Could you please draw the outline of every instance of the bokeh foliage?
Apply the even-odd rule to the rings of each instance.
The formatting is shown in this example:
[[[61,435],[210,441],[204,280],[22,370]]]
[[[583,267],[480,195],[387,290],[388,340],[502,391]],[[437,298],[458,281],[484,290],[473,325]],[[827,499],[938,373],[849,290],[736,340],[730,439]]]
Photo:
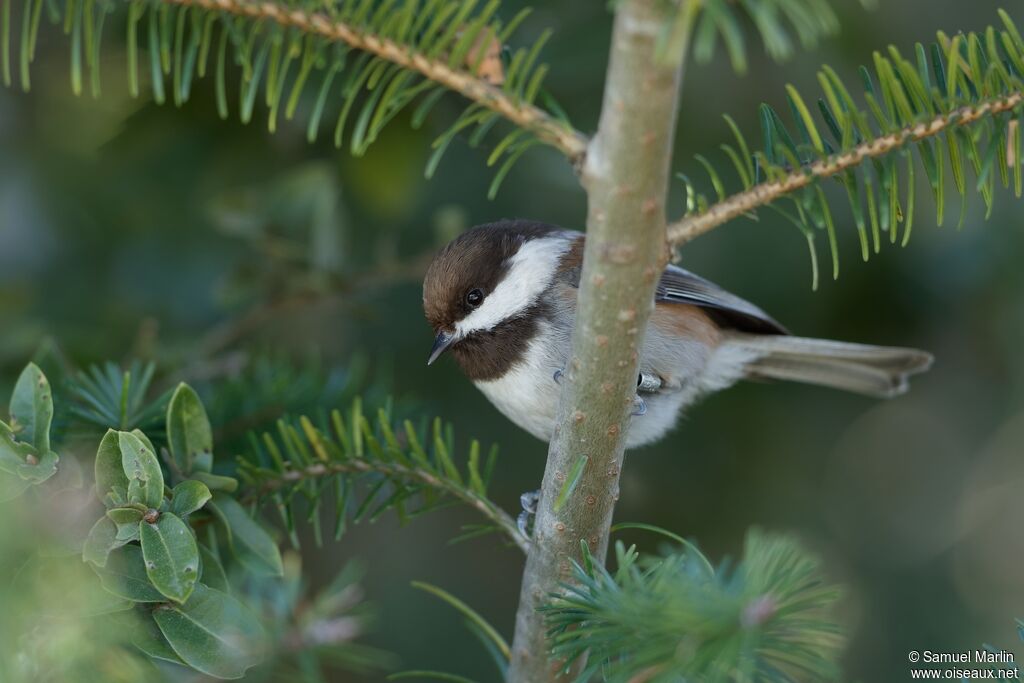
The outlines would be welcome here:
[[[478,145],[504,116],[520,125],[499,137],[487,164],[498,168],[492,185],[492,194],[521,154],[538,143],[572,145],[573,129],[533,104],[544,95],[556,112],[562,111],[541,88],[548,67],[538,60],[548,34],[508,54],[502,52],[529,11],[523,10],[505,23],[497,15],[500,3],[494,0],[479,8],[475,0],[430,0],[403,2],[290,0],[276,4],[268,3],[137,0],[126,4],[102,0],[77,0],[62,5],[44,0],[29,0],[20,7],[21,22],[14,26],[11,0],[5,0],[0,18],[0,67],[5,85],[12,86],[15,61],[20,87],[31,89],[31,69],[44,17],[70,38],[71,85],[76,96],[87,88],[93,97],[100,97],[104,26],[123,23],[126,47],[128,91],[139,98],[146,73],[151,96],[158,105],[168,101],[179,107],[188,101],[197,79],[212,78],[218,115],[226,119],[230,112],[228,82],[240,81],[236,108],[242,124],[252,121],[257,100],[266,104],[268,131],[275,132],[281,119],[305,118],[307,140],[314,143],[325,126],[331,131],[335,148],[347,143],[352,153],[360,157],[389,123],[409,107],[412,126],[418,128],[445,94],[455,90],[472,100],[436,140],[426,170],[430,177],[455,136],[464,131]]]
[[[963,226],[969,191],[979,193],[989,216],[997,183],[1020,197],[1022,190],[1020,118],[1024,93],[1024,44],[1014,21],[1001,9],[1002,28],[949,36],[941,31],[932,45],[916,44],[913,59],[905,58],[895,46],[873,54],[873,68],[860,67],[863,106],[833,68],[826,66],[817,74],[822,93],[814,107],[792,84],[785,87],[790,124],[769,104],[760,105],[761,144],[752,144],[729,115],[725,118],[734,136],[734,143],[721,145],[745,194],[730,198],[720,172],[702,155],[697,156],[713,187],[720,209],[734,216],[767,204],[798,227],[806,237],[812,259],[814,287],[818,282],[815,232],[826,232],[834,278],[839,276],[839,252],[832,198],[824,192],[823,181],[834,180],[844,189],[864,260],[881,249],[881,235],[907,246],[920,202],[914,177],[917,157],[936,204],[938,225],[944,222],[947,184],[944,179],[947,153],[955,191],[961,197],[959,225]],[[679,230],[685,233],[687,218],[712,213],[711,202],[683,175],[687,193],[687,211]],[[967,162],[976,177],[969,183],[966,176]]]
[[[143,430],[119,431],[111,427],[99,441],[94,460],[94,492],[104,506],[86,536],[65,538],[65,551],[40,543],[10,578],[56,571],[50,588],[102,596],[85,614],[71,606],[88,601],[71,595],[69,609],[50,606],[49,619],[88,620],[78,628],[102,630],[111,639],[109,658],[121,658],[132,665],[112,663],[122,677],[145,671],[145,677],[180,678],[185,667],[222,680],[240,678],[253,666],[266,662],[265,672],[293,667],[298,659],[311,672],[318,671],[320,657],[356,669],[377,668],[387,659],[371,648],[350,642],[365,629],[349,571],[340,573],[331,586],[315,596],[305,596],[296,557],[287,573],[275,539],[231,494],[239,490],[236,478],[213,473],[213,431],[200,398],[188,385],[180,384],[166,403],[166,423],[157,447]],[[48,447],[52,397],[48,381],[36,365],[27,366],[11,400],[16,430],[3,425],[13,450],[5,455],[4,474],[41,487],[55,472],[56,453],[45,461],[35,455],[37,447]],[[37,653],[23,639],[7,645],[5,680],[95,680],[92,666],[103,666],[102,659],[85,657],[84,668],[77,662],[79,642]],[[75,386],[73,395],[94,410],[77,413],[92,422],[107,415],[119,425],[133,391],[142,397],[150,390],[151,367],[133,381],[131,370],[124,372],[120,394],[108,392],[103,382]],[[96,574],[90,579],[62,566],[74,559],[71,548],[79,548],[81,557]],[[9,504],[33,510],[31,491],[28,500],[17,498]],[[41,619],[42,603],[26,609],[25,614]],[[81,481],[69,489],[72,496],[85,497]],[[37,469],[45,463],[49,477],[40,477]],[[68,674],[69,663],[79,668]]]
[[[252,452],[227,473],[214,474],[214,430],[200,396],[184,382],[147,405],[154,369],[137,363],[122,373],[111,363],[76,374],[68,392],[80,405],[73,413],[83,422],[113,424],[98,441],[93,462],[93,490],[103,507],[85,537],[66,539],[96,575],[58,578],[62,590],[104,595],[87,618],[111,637],[111,657],[123,659],[118,676],[160,667],[162,679],[179,680],[187,668],[217,679],[237,679],[264,663],[273,671],[300,659],[310,681],[320,676],[321,659],[351,670],[371,669],[388,663],[385,655],[351,641],[363,628],[346,593],[352,585],[344,572],[312,604],[318,619],[310,623],[293,582],[289,584],[278,542],[244,504],[268,502],[279,511],[283,527],[298,550],[297,521],[302,517],[320,546],[321,504],[333,502],[336,541],[349,522],[371,521],[390,509],[405,523],[455,500],[482,513],[488,524],[471,527],[459,540],[499,532],[525,550],[529,544],[510,516],[487,497],[497,451],[483,460],[479,444],[473,441],[464,468],[455,464],[453,430],[438,420],[418,431],[409,419],[395,430],[390,408],[381,408],[371,425],[358,398],[346,417],[335,409],[319,430],[309,418],[278,422],[277,433],[251,437]],[[806,671],[819,679],[836,676],[831,623],[810,618],[831,603],[834,591],[820,588],[816,565],[793,542],[752,535],[745,560],[735,573],[714,573],[707,559],[694,549],[640,566],[638,553],[619,544],[614,575],[589,558],[565,596],[553,596],[550,608],[554,654],[569,663],[591,653],[584,679],[602,670],[608,680],[628,680],[653,669],[658,677],[687,676],[799,680]],[[0,423],[4,435],[4,488],[14,505],[30,486],[42,486],[57,472],[58,455],[49,448],[54,395],[42,370],[29,363],[17,383],[11,401],[12,424]],[[71,661],[84,672],[91,672],[92,658],[78,664],[77,643],[42,654],[19,641],[10,653],[19,664],[4,673],[13,681],[58,676]],[[461,611],[503,674],[510,651],[498,630],[456,596],[430,584],[415,584]],[[165,423],[157,442],[139,428],[118,430],[134,415],[144,415],[165,404]],[[56,562],[44,544],[11,578]],[[55,618],[86,619],[82,614],[57,608]],[[412,670],[404,675],[445,678],[447,674]],[[690,646],[680,651],[679,633],[686,633]],[[561,497],[572,496],[571,476]]]

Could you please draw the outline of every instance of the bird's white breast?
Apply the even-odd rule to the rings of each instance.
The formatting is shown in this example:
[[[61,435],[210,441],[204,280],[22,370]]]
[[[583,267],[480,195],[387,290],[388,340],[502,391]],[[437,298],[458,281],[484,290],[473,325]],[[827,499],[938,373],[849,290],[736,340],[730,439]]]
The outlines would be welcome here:
[[[510,370],[495,380],[475,382],[476,387],[509,419],[536,437],[548,441],[553,431],[560,389],[554,378],[555,371],[562,369],[569,350],[569,333],[557,331],[549,322],[541,322],[539,332],[522,357]]]

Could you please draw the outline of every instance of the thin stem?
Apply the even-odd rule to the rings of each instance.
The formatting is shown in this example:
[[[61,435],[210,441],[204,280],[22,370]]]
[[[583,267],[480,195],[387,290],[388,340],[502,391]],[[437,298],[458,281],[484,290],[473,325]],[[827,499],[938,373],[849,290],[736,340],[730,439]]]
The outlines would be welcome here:
[[[598,132],[587,152],[581,176],[589,201],[586,242],[571,355],[563,377],[558,423],[550,446],[530,551],[524,573],[508,678],[509,683],[542,683],[558,680],[564,665],[549,660],[544,616],[536,610],[571,578],[572,561],[581,561],[581,543],[587,543],[594,558],[604,561],[635,394],[640,352],[658,278],[667,260],[665,245],[665,206],[682,71],[681,55],[674,64],[658,53],[658,39],[672,12],[686,10],[660,0],[621,0],[617,3],[608,72]]]
[[[470,506],[494,524],[525,553],[529,548],[529,542],[518,530],[515,520],[507,513],[489,500],[425,471],[399,464],[353,459],[345,461],[313,464],[305,467],[288,469],[275,478],[260,476],[261,480],[241,496],[242,502],[251,502],[265,497],[286,486],[308,480],[324,478],[346,473],[358,474],[375,473],[382,474],[390,478],[414,481],[451,496]]]
[[[346,23],[334,20],[324,14],[288,8],[272,2],[247,2],[243,0],[161,0],[171,4],[200,7],[236,15],[271,21],[283,27],[294,27],[306,34],[320,36],[369,53],[422,75],[501,115],[517,126],[530,131],[541,140],[562,152],[576,165],[581,161],[587,146],[586,136],[536,106],[524,102],[495,86],[466,72],[449,67],[446,61],[430,58],[403,45],[370,33],[361,32]]]
[[[685,217],[669,226],[667,231],[669,243],[674,246],[683,244],[759,207],[769,204],[783,196],[805,187],[821,179],[833,176],[858,165],[866,159],[883,156],[907,144],[935,136],[950,128],[971,124],[983,118],[1011,110],[1024,102],[1024,93],[1016,92],[980,104],[962,107],[949,113],[858,145],[847,152],[827,157],[775,181],[761,183],[712,205],[705,211]]]

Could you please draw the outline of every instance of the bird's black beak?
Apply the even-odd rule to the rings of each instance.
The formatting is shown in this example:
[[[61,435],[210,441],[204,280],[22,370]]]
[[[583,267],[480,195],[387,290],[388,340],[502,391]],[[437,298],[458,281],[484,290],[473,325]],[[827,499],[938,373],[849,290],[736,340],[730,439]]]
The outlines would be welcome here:
[[[426,365],[430,365],[435,361],[457,340],[455,334],[448,334],[441,330],[437,335]]]

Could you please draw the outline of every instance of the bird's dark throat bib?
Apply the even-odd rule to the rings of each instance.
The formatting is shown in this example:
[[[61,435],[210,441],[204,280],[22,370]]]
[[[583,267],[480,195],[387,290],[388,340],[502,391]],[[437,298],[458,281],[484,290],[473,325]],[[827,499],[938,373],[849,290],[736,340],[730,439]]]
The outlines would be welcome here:
[[[521,315],[500,323],[490,330],[474,332],[454,345],[450,350],[466,375],[473,381],[489,381],[498,379],[523,360],[527,352],[529,345],[540,329],[540,321],[547,314],[547,306],[539,305],[529,308]]]

